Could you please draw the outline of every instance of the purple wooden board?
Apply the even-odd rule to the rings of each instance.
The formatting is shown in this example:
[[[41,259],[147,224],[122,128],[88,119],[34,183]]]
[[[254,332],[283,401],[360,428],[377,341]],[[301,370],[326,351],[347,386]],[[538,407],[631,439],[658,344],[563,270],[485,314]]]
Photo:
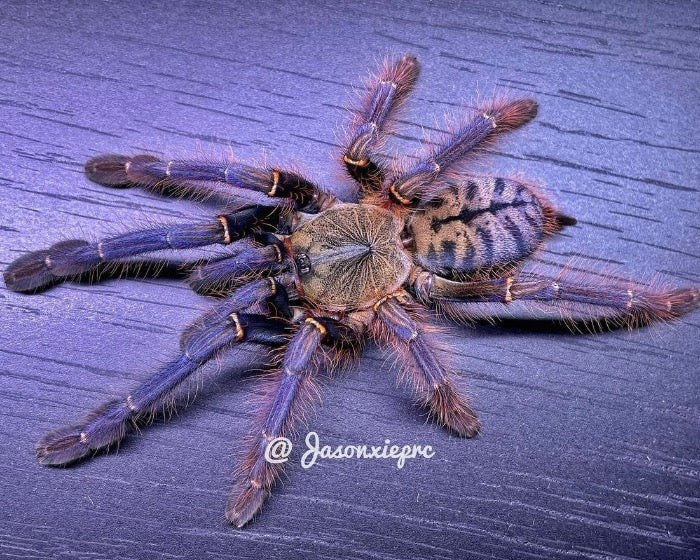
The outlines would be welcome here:
[[[414,461],[400,471],[388,461],[325,461],[309,470],[299,468],[298,454],[257,522],[242,531],[226,526],[222,514],[235,454],[249,427],[252,381],[237,382],[241,369],[234,357],[220,367],[234,366],[190,408],[130,439],[117,454],[104,455],[68,470],[41,468],[34,459],[33,444],[46,431],[72,421],[105,399],[123,394],[176,352],[178,332],[209,303],[174,281],[124,280],[89,286],[68,283],[33,297],[2,290],[2,474],[0,555],[10,558],[274,558],[551,557],[691,558],[697,553],[700,488],[698,484],[698,313],[672,325],[592,337],[522,328],[454,327],[446,337],[450,358],[470,387],[485,429],[476,441],[461,441],[424,422],[404,389],[395,387],[395,368],[372,346],[354,371],[328,383],[312,428],[331,444],[398,442],[433,445],[435,458]],[[110,191],[85,180],[81,164],[96,153],[115,152],[221,157],[233,150],[242,160],[296,162],[320,183],[343,189],[335,156],[351,88],[386,53],[414,52],[423,64],[422,80],[392,149],[415,150],[425,126],[495,88],[537,98],[542,107],[537,121],[500,146],[486,167],[508,175],[517,171],[547,186],[547,192],[581,222],[549,245],[539,258],[545,263],[611,266],[630,276],[659,276],[673,285],[699,284],[698,5],[690,3],[575,3],[398,3],[393,10],[382,2],[322,3],[255,3],[247,9],[214,2],[135,5],[97,3],[4,3],[0,20],[0,176],[5,202],[0,208],[3,266],[24,252],[70,238],[92,238],[145,221],[180,219],[212,210],[135,191]]]

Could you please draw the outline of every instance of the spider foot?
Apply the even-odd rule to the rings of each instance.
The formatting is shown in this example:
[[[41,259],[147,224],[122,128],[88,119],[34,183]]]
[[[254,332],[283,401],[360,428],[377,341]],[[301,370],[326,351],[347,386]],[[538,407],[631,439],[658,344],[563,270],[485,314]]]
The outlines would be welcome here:
[[[667,295],[667,307],[674,317],[680,316],[690,312],[700,306],[700,290],[696,288],[681,288],[670,291]]]
[[[452,432],[462,437],[471,438],[479,434],[480,424],[476,415],[450,383],[439,383],[427,396],[425,402],[430,411],[429,416],[440,425],[445,427]]]
[[[485,110],[485,119],[490,119],[494,127],[503,130],[512,130],[520,127],[526,124],[535,118],[538,112],[538,105],[536,101],[527,98],[504,102],[495,102]]]
[[[232,495],[227,505],[225,513],[228,522],[240,529],[253,519],[262,506],[265,501],[269,496],[270,492],[262,487],[253,485],[250,481],[247,486],[241,491]]]
[[[155,162],[160,161],[156,158],[148,155],[140,155],[131,157],[115,154],[105,154],[89,159],[85,165],[85,173],[88,179],[99,184],[106,186],[120,188],[128,188],[137,185],[134,181],[130,180],[127,174],[128,170],[127,164],[135,162]]]
[[[122,402],[112,401],[94,410],[88,417],[85,423],[61,428],[45,435],[38,443],[36,447],[36,455],[40,465],[55,466],[67,465],[83,458],[92,452],[118,442],[123,438],[126,432],[126,421],[129,417],[129,410]]]
[[[50,466],[56,466],[65,465],[74,462],[88,454],[91,450],[82,434],[80,427],[67,427],[46,434],[39,442],[36,447],[36,455],[40,464]]]
[[[29,292],[48,287],[62,277],[80,273],[84,271],[81,266],[77,265],[72,269],[68,265],[71,261],[68,257],[72,250],[87,245],[87,241],[77,240],[68,240],[54,245],[47,249],[31,252],[13,261],[4,272],[4,280],[8,289],[17,292]]]

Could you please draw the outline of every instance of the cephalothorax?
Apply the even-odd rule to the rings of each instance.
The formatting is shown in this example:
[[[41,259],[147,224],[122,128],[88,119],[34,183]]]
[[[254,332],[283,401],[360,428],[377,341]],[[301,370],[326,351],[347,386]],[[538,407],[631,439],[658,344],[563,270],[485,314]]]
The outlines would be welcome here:
[[[343,311],[371,306],[387,294],[395,293],[405,283],[411,268],[411,260],[401,241],[402,224],[400,219],[387,210],[371,205],[340,204],[322,213],[297,229],[289,238],[289,248],[297,263],[298,284],[307,301],[326,310]]]
[[[206,361],[242,342],[276,348],[263,404],[225,513],[230,522],[241,527],[257,513],[280,473],[281,465],[265,461],[267,442],[295,431],[314,397],[318,372],[334,367],[344,356],[355,357],[367,336],[393,348],[402,362],[406,378],[431,418],[460,436],[473,437],[480,428],[475,414],[435,351],[430,317],[420,308],[431,307],[455,320],[469,320],[480,303],[505,306],[516,300],[545,303],[584,320],[603,321],[631,327],[654,321],[673,319],[698,306],[698,289],[659,290],[632,282],[612,279],[585,280],[559,275],[556,279],[521,272],[521,265],[549,236],[576,221],[558,211],[536,188],[520,180],[478,176],[465,172],[465,166],[503,133],[528,123],[536,114],[537,104],[529,99],[495,100],[479,108],[410,163],[394,166],[377,155],[405,98],[415,85],[419,68],[415,57],[407,56],[386,64],[368,84],[361,104],[355,108],[341,161],[356,184],[357,202],[343,202],[297,173],[275,167],[258,168],[235,162],[163,161],[148,155],[101,155],[87,162],[85,170],[89,179],[110,187],[142,186],[157,192],[215,200],[223,204],[224,212],[208,221],[151,227],[92,242],[72,239],[17,258],[4,273],[6,285],[16,291],[35,291],[72,277],[104,271],[106,267],[129,269],[142,254],[171,249],[189,249],[219,243],[227,246],[226,256],[188,263],[188,281],[195,290],[220,297],[218,304],[183,331],[180,353],[151,378],[124,397],[95,409],[84,421],[45,435],[36,448],[39,461],[47,466],[68,464],[117,443],[131,430],[170,404],[188,387]]]

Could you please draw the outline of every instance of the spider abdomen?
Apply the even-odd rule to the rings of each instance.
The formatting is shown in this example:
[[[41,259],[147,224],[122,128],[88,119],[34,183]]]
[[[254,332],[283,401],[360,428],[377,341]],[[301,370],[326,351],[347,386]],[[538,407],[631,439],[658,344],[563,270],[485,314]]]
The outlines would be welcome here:
[[[533,252],[540,244],[545,236],[558,230],[561,226],[557,219],[557,214],[543,197],[538,194],[528,185],[510,179],[472,177],[459,184],[452,184],[429,201],[423,204],[410,223],[415,249],[414,259],[419,266],[442,275],[467,274],[490,269],[501,270],[522,260]]]
[[[289,243],[296,265],[300,291],[306,300],[326,309],[339,310],[367,307],[388,294],[395,292],[407,280],[412,262],[400,241],[401,223],[392,213],[378,207],[369,205],[341,204],[326,211],[299,227],[290,237]]]

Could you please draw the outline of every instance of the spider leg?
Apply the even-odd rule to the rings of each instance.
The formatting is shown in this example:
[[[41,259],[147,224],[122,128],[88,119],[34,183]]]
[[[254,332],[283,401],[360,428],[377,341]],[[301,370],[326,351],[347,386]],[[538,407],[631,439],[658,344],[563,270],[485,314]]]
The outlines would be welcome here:
[[[277,274],[286,269],[284,261],[286,253],[283,243],[272,234],[261,236],[266,245],[252,244],[242,241],[231,245],[232,253],[223,258],[209,261],[194,268],[188,278],[188,282],[191,288],[199,293],[215,293],[229,289],[240,283],[252,274],[268,271],[268,273]]]
[[[192,270],[204,263],[203,259],[194,260],[154,258],[145,258],[141,259],[129,259],[104,263],[84,273],[76,275],[70,279],[75,283],[93,284],[109,279],[141,278],[182,280],[186,280]],[[61,277],[49,277],[45,282],[32,288],[20,290],[13,287],[14,291],[37,293],[46,290],[63,281]],[[8,281],[12,283],[12,278]]]
[[[247,197],[253,195],[256,203],[270,205],[270,199],[279,198],[293,202],[296,209],[311,212],[318,211],[318,207],[328,195],[313,183],[296,173],[276,168],[259,168],[239,163],[197,161],[193,160],[175,160],[163,161],[148,155],[127,156],[114,154],[103,154],[90,159],[85,165],[85,173],[89,179],[102,185],[119,188],[141,186],[166,194],[170,193],[202,198],[221,197],[230,202],[235,202],[235,194],[241,194]]]
[[[468,302],[498,302],[506,304],[519,300],[540,302],[557,306],[569,312],[584,321],[602,322],[608,326],[624,326],[630,328],[646,325],[654,321],[672,320],[695,309],[700,303],[700,291],[696,288],[683,288],[668,290],[657,289],[629,281],[607,279],[603,281],[568,279],[564,278],[554,279],[531,274],[526,274],[469,282],[454,282],[426,272],[418,274],[414,283],[414,290],[422,301],[431,302],[449,315],[457,319],[469,319]]]
[[[409,383],[419,397],[421,403],[428,409],[430,417],[453,432],[464,437],[476,436],[480,428],[476,414],[470,407],[465,396],[460,393],[451,374],[438,359],[433,349],[429,333],[422,325],[426,323],[425,318],[417,321],[404,305],[413,303],[405,293],[387,298],[375,305],[377,320],[374,325],[379,339],[387,340],[397,349],[407,369]]]
[[[387,61],[377,76],[372,79],[359,106],[354,109],[351,129],[347,139],[343,162],[350,175],[365,191],[380,190],[384,180],[384,170],[374,159],[377,150],[385,139],[400,107],[414,87],[419,74],[419,64],[415,56],[405,56],[394,62]]]
[[[439,187],[439,180],[447,177],[450,171],[459,171],[467,159],[476,153],[481,152],[495,141],[501,134],[525,125],[536,116],[538,105],[533,99],[517,99],[512,101],[496,100],[477,109],[472,118],[459,127],[451,134],[440,141],[434,142],[435,146],[426,156],[406,170],[398,171],[389,180],[388,195],[394,202],[407,206],[414,206],[420,202],[429,200]]]
[[[288,344],[279,369],[272,374],[267,393],[267,399],[262,408],[258,426],[253,434],[247,451],[238,469],[238,481],[229,499],[226,509],[226,516],[230,523],[240,528],[252,519],[270,494],[271,488],[282,472],[283,464],[266,461],[265,453],[269,443],[277,438],[290,436],[302,421],[318,392],[315,377],[321,365],[330,363],[322,353],[322,343],[327,340],[343,345],[354,339],[352,327],[328,318],[308,318],[301,325]]]
[[[217,243],[226,244],[248,232],[261,221],[267,220],[277,212],[276,208],[251,206],[229,214],[219,215],[218,219],[207,222],[168,225],[130,232],[92,243],[82,240],[71,240],[58,243],[47,249],[28,253],[12,262],[4,272],[5,285],[11,290],[21,292],[31,291],[57,281],[93,270],[103,264],[158,250],[195,248]]]
[[[36,452],[39,463],[46,465],[64,465],[78,460],[95,451],[117,443],[123,439],[129,429],[145,419],[153,418],[157,411],[170,405],[199,368],[219,352],[237,343],[248,342],[280,345],[283,341],[283,323],[269,320],[266,316],[244,313],[244,311],[259,302],[272,298],[279,287],[272,278],[268,278],[249,283],[238,290],[220,305],[203,316],[186,331],[181,341],[182,353],[167,364],[148,380],[136,388],[125,398],[107,403],[91,412],[82,423],[60,429],[46,435],[37,445]]]

